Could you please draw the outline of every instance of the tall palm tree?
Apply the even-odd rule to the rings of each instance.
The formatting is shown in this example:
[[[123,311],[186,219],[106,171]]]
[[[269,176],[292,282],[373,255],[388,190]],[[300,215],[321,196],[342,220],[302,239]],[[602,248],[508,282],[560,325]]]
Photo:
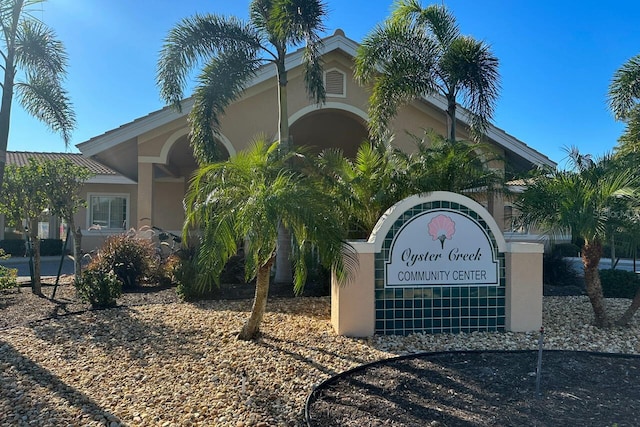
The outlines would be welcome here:
[[[191,128],[191,142],[197,160],[203,164],[221,159],[214,140],[220,129],[220,118],[229,104],[238,99],[259,68],[267,64],[273,64],[277,69],[279,116],[279,138],[285,148],[290,146],[287,104],[287,72],[285,61],[289,48],[305,43],[303,60],[306,89],[311,97],[318,103],[324,102],[325,94],[319,50],[320,41],[319,34],[324,28],[322,22],[326,14],[324,2],[318,0],[253,0],[250,4],[250,19],[248,23],[234,18],[211,14],[199,15],[184,19],[170,30],[160,54],[157,69],[157,80],[162,98],[180,110],[188,75],[200,64],[205,64],[200,72],[194,92],[194,105],[189,117]]]
[[[581,238],[584,242],[581,250],[586,288],[594,313],[596,326],[608,326],[610,322],[604,304],[598,266],[602,255],[602,247],[608,236],[610,218],[615,217],[622,200],[638,201],[638,175],[634,170],[620,167],[614,159],[608,157],[595,161],[588,160],[574,151],[572,158],[574,168],[569,170],[557,170],[533,179],[517,201],[516,206],[520,212],[519,220],[524,224],[533,226],[549,234],[564,235],[569,234],[575,239]]]
[[[46,0],[0,0],[0,34],[1,42],[0,52],[3,63],[0,67],[4,73],[2,84],[2,98],[0,102],[0,187],[3,180],[6,160],[13,95],[15,91],[22,106],[26,111],[47,125],[54,131],[60,133],[67,147],[75,124],[75,116],[68,96],[62,85],[66,73],[67,57],[62,43],[58,41],[54,32],[31,14],[31,7]]]
[[[316,181],[289,167],[291,155],[283,155],[276,142],[269,146],[264,140],[258,142],[249,150],[240,152],[233,158],[224,162],[211,164],[201,167],[194,176],[185,200],[187,208],[185,227],[185,235],[195,226],[202,230],[201,248],[198,252],[198,265],[203,273],[198,280],[198,286],[209,287],[217,280],[227,260],[237,252],[239,242],[244,242],[247,280],[256,279],[256,290],[251,314],[238,336],[239,339],[248,340],[256,337],[265,311],[270,280],[270,270],[276,258],[278,229],[281,222],[289,229],[294,243],[294,276],[296,293],[300,293],[303,289],[307,272],[305,261],[313,245],[320,255],[323,265],[332,268],[340,280],[345,280],[348,270],[350,257],[345,253],[344,230],[335,200],[318,185]]]
[[[623,64],[615,73],[608,91],[608,104],[613,113],[616,120],[624,121],[627,125],[626,129],[619,142],[618,151],[623,153],[630,152],[640,153],[640,55],[636,55]]]
[[[191,130],[190,138],[196,159],[202,164],[220,160],[221,154],[215,139],[220,129],[220,119],[228,105],[239,98],[258,69],[267,64],[272,64],[276,67],[278,84],[279,130],[278,138],[284,149],[290,148],[287,100],[287,72],[285,61],[289,48],[305,43],[303,59],[304,79],[309,96],[319,104],[325,101],[322,61],[319,54],[320,40],[319,34],[324,30],[323,21],[326,14],[326,6],[322,0],[253,0],[250,4],[250,22],[243,22],[235,18],[208,14],[184,19],[170,31],[165,41],[158,63],[157,80],[162,98],[180,110],[187,78],[193,69],[203,63],[194,92],[194,106],[189,115]],[[291,265],[287,255],[290,251],[290,239],[286,230],[281,229],[279,251],[276,272],[278,282],[291,282]]]
[[[385,133],[390,122],[396,114],[399,107],[421,96],[441,94],[448,104],[446,110],[448,139],[456,140],[456,111],[458,98],[462,97],[465,106],[471,114],[471,131],[474,139],[479,139],[492,117],[499,91],[498,61],[487,44],[468,36],[461,35],[455,17],[442,5],[433,5],[423,8],[418,0],[399,0],[389,19],[374,29],[363,41],[356,56],[355,75],[360,82],[373,85],[369,111],[372,136],[379,138]]]

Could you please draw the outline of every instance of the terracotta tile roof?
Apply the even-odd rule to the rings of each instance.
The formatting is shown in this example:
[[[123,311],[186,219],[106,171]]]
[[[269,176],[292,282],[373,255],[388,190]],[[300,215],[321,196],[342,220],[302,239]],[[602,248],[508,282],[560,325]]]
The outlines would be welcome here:
[[[29,158],[33,158],[37,161],[67,159],[74,163],[74,164],[88,168],[94,175],[121,175],[109,167],[108,167],[90,158],[86,157],[79,153],[52,153],[30,152],[15,152],[7,151],[7,164],[13,164],[19,166],[23,166],[28,164]]]

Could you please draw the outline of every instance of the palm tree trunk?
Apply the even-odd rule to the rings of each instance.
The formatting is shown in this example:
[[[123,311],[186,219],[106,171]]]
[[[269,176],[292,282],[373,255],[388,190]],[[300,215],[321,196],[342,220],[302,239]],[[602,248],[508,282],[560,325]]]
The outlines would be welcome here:
[[[586,290],[594,312],[595,318],[594,322],[597,327],[605,327],[610,326],[606,311],[604,304],[604,300],[598,267],[602,252],[602,245],[598,242],[595,243],[584,243],[582,254],[582,259],[584,267]]]
[[[24,0],[17,0],[12,7],[12,20],[11,27],[5,28],[3,32],[6,51],[3,56],[5,60],[4,67],[4,76],[2,90],[2,99],[0,105],[0,189],[2,187],[6,162],[6,152],[8,145],[9,130],[12,102],[14,89],[15,69],[15,47],[16,35],[20,16],[23,8]]]
[[[621,326],[627,326],[633,317],[640,307],[640,287],[639,287],[630,305],[623,314],[616,322],[616,325]]]
[[[270,270],[273,263],[273,257],[267,263],[262,265],[258,270],[256,282],[256,288],[252,310],[249,318],[238,335],[237,339],[244,340],[250,340],[255,338],[259,332],[259,328],[264,314],[266,310],[266,306],[269,288],[269,284]]]
[[[281,150],[286,151],[290,150],[292,147],[289,134],[288,111],[287,92],[287,73],[284,62],[284,54],[280,55],[283,60],[277,62],[278,80],[279,123],[279,138],[281,146]],[[290,235],[287,229],[281,223],[278,229],[278,241],[276,261],[275,283],[293,284],[292,266],[290,259],[292,249]]]
[[[2,98],[0,106],[0,188],[2,188],[6,159],[8,143],[10,120],[13,91],[14,71],[13,64],[9,57],[5,60],[6,67],[4,76]]]
[[[455,97],[447,97],[448,103],[447,112],[446,112],[448,132],[450,142],[456,140],[456,101]]]

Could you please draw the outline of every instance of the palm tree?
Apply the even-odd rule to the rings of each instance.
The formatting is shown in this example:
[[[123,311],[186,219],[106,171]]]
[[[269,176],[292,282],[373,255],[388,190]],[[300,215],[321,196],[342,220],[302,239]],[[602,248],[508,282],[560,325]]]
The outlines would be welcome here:
[[[319,154],[316,164],[318,174],[326,189],[334,195],[339,202],[339,207],[344,213],[350,238],[367,238],[382,215],[388,208],[408,195],[405,183],[406,172],[406,166],[402,157],[398,156],[396,151],[379,143],[365,142],[360,145],[354,160],[344,156],[342,150],[333,148],[324,150]]]
[[[0,52],[3,62],[1,68],[4,73],[2,84],[2,98],[0,102],[0,187],[3,181],[13,96],[15,91],[21,104],[26,111],[46,124],[54,131],[60,133],[67,147],[70,141],[70,135],[75,125],[75,117],[67,93],[62,86],[66,71],[67,57],[62,43],[57,40],[54,32],[30,13],[30,7],[46,0],[0,0],[0,19],[2,46]],[[23,72],[22,80],[18,78],[19,71]]]
[[[373,85],[369,109],[371,133],[376,138],[382,137],[399,107],[421,96],[441,94],[448,104],[446,110],[448,139],[456,140],[456,116],[457,100],[461,96],[471,115],[471,128],[473,139],[478,139],[486,129],[493,114],[499,90],[498,61],[487,44],[468,36],[461,35],[454,16],[444,6],[434,5],[423,8],[418,0],[399,0],[390,18],[367,35],[358,50],[355,65],[355,76],[361,83]]]
[[[417,149],[406,158],[408,181],[408,194],[412,194],[436,191],[446,191],[464,193],[480,202],[490,194],[506,192],[504,173],[490,167],[493,162],[499,162],[503,161],[491,145],[478,143],[470,143],[466,141],[446,139],[432,131],[426,131],[422,138],[414,137]]]
[[[278,138],[284,150],[290,148],[287,100],[287,72],[285,61],[289,48],[305,43],[303,59],[304,79],[309,96],[319,104],[325,101],[322,64],[319,52],[320,40],[326,8],[322,0],[253,0],[250,5],[250,22],[243,22],[237,19],[208,14],[195,16],[183,20],[170,31],[165,41],[158,63],[157,80],[162,98],[180,110],[183,93],[190,72],[199,64],[204,63],[194,91],[194,106],[189,115],[191,130],[190,138],[196,159],[202,164],[220,160],[221,154],[215,139],[220,129],[220,119],[228,105],[239,98],[258,69],[268,63],[276,66],[278,83],[279,131]],[[279,251],[276,272],[278,282],[291,282],[291,265],[287,255],[290,251],[290,239],[286,230],[281,229]]]
[[[601,327],[610,325],[604,304],[598,266],[602,255],[602,247],[607,238],[608,226],[611,218],[616,216],[616,210],[620,207],[619,203],[624,200],[638,200],[638,176],[632,169],[620,167],[616,161],[609,156],[596,161],[587,158],[574,151],[571,158],[573,169],[556,171],[533,178],[515,204],[521,213],[519,219],[523,224],[535,226],[543,232],[559,235],[569,234],[575,239],[580,238],[584,241],[581,252],[586,288],[595,316],[595,325]]]
[[[339,280],[346,280],[350,257],[345,252],[343,224],[336,206],[336,201],[318,185],[316,181],[288,166],[292,160],[292,155],[280,150],[277,143],[269,145],[264,140],[256,142],[250,150],[238,153],[234,158],[220,163],[214,163],[201,167],[194,176],[185,199],[187,208],[184,232],[186,236],[191,228],[196,227],[202,230],[200,249],[197,254],[199,270],[204,273],[199,276],[197,285],[202,288],[210,288],[217,280],[227,260],[236,253],[240,242],[244,242],[247,280],[256,279],[256,289],[251,315],[237,337],[247,341],[257,336],[266,307],[270,278],[270,270],[276,258],[279,225],[284,224],[291,232],[294,248],[292,255],[294,262],[294,290],[299,294],[303,289],[307,272],[306,260],[313,245],[320,255],[323,265],[332,268]]]
[[[621,68],[616,71],[614,75],[608,91],[608,104],[616,120],[624,121],[627,125],[626,129],[619,142],[618,152],[640,152],[640,55],[636,55],[623,64]]]
[[[228,105],[239,98],[258,69],[267,64],[273,64],[277,69],[279,116],[279,140],[283,142],[283,148],[290,147],[287,105],[287,71],[285,64],[288,49],[305,42],[303,61],[306,88],[310,96],[318,103],[324,102],[325,97],[319,48],[320,42],[319,33],[324,29],[322,21],[326,13],[324,3],[319,0],[253,0],[250,5],[250,22],[243,22],[235,18],[208,14],[184,19],[171,30],[165,40],[158,63],[157,80],[162,98],[180,110],[189,73],[200,64],[204,63],[194,91],[194,105],[189,117],[191,128],[191,142],[196,158],[202,163],[221,160],[215,142],[215,138],[220,129],[220,118]]]
[[[417,150],[410,154],[391,147],[389,143],[365,142],[359,148],[354,160],[346,158],[339,149],[326,149],[318,156],[318,166],[319,174],[329,191],[336,195],[349,222],[350,237],[365,238],[371,233],[376,223],[386,210],[397,202],[411,195],[436,191],[463,192],[476,199],[480,199],[491,193],[504,192],[504,177],[501,173],[489,168],[490,162],[499,159],[492,151],[491,147],[480,144],[472,144],[462,141],[449,141],[433,132],[427,131],[424,138],[415,138]]]

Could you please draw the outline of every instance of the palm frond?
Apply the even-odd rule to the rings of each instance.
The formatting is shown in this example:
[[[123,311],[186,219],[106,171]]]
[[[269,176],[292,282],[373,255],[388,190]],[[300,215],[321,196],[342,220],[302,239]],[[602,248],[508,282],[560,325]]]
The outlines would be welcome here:
[[[66,91],[62,87],[59,81],[47,74],[42,75],[34,74],[28,74],[24,83],[15,83],[16,92],[20,103],[27,112],[49,126],[51,130],[61,135],[64,141],[67,147],[71,140],[71,133],[76,124],[75,117],[71,102]]]
[[[610,84],[608,91],[608,105],[617,120],[623,120],[627,119],[632,108],[636,104],[640,98],[640,55],[636,55],[623,64],[621,68],[616,71]]]
[[[210,60],[203,70],[198,79],[198,85],[194,92],[194,106],[189,115],[189,122],[191,126],[190,140],[194,151],[194,157],[201,163],[211,162],[220,160],[225,157],[221,151],[220,144],[216,140],[219,134],[220,124],[220,117],[231,103],[239,98],[249,81],[262,63],[254,57],[252,52],[242,50],[226,50]]]
[[[257,58],[258,52],[263,49],[260,38],[252,26],[232,17],[228,18],[210,14],[204,15],[197,15],[184,19],[170,31],[164,42],[157,65],[157,83],[160,89],[160,95],[164,101],[180,110],[184,91],[190,71],[199,63],[206,63],[211,59],[229,50],[237,52],[244,51],[244,57]]]
[[[57,79],[59,79],[65,75],[68,59],[66,52],[63,45],[56,37],[55,32],[40,21],[30,20],[22,20],[20,28],[16,35],[16,64],[28,73],[46,74]]]
[[[469,37],[461,36],[452,41],[448,49],[443,56],[440,63],[440,68],[446,76],[455,94],[461,94],[463,98],[463,103],[472,114],[471,130],[476,141],[485,132],[493,115],[500,89],[498,66],[499,62],[487,44]]]

